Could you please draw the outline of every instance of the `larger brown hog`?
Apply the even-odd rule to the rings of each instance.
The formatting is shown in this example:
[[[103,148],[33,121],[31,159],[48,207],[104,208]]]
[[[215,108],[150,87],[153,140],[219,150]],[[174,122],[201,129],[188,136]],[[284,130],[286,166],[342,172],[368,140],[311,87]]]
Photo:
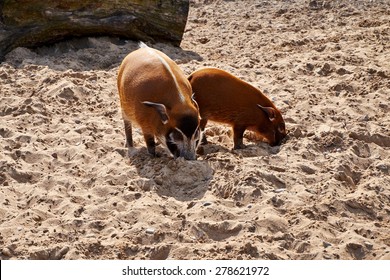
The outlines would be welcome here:
[[[132,122],[138,124],[143,133],[148,151],[151,155],[156,155],[155,146],[156,148],[155,137],[175,157],[183,157],[190,160],[196,159],[196,149],[200,141],[200,117],[196,102],[192,98],[192,92],[191,85],[182,71],[170,58],[163,53],[142,43],[139,49],[129,54],[123,61],[120,67],[117,82],[125,130],[127,147],[133,147],[132,128]]]
[[[234,145],[234,149],[239,149],[245,147],[243,143],[243,134],[246,129],[253,131],[261,136],[272,146],[279,145],[286,134],[285,123],[280,112],[270,100],[258,89],[227,72],[216,68],[203,68],[192,73],[188,78],[192,86],[194,93],[194,97],[199,106],[201,118],[201,129],[204,130],[208,120],[229,124],[233,127]],[[208,143],[204,134],[203,142]]]

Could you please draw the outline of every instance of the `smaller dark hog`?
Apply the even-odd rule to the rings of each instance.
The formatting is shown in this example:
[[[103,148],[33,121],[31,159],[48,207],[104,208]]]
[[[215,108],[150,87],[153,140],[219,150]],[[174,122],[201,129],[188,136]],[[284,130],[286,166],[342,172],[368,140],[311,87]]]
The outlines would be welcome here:
[[[280,111],[275,106],[260,90],[225,71],[214,68],[203,68],[192,73],[188,78],[191,84],[195,99],[198,104],[201,117],[200,129],[204,130],[208,120],[229,124],[233,127],[234,149],[240,149],[245,147],[243,143],[243,135],[246,130],[250,130],[263,137],[266,142],[273,146],[279,145],[283,139],[287,135],[284,121]],[[204,137],[202,142],[207,143],[204,133]]]

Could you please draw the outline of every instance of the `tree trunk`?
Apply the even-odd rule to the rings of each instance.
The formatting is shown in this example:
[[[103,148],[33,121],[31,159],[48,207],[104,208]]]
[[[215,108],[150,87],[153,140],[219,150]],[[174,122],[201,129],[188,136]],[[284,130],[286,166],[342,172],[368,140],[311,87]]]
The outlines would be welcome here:
[[[180,44],[188,15],[189,5],[189,0],[106,0],[102,1],[94,0],[58,0],[54,1],[40,0],[0,0],[0,62],[6,53],[17,47],[33,47],[56,42],[71,37],[108,35],[146,41],[168,41],[176,45]]]

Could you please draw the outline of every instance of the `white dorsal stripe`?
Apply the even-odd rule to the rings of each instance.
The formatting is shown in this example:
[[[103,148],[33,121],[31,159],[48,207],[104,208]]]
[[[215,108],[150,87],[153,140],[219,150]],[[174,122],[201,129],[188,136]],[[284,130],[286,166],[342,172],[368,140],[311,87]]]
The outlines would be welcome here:
[[[148,47],[145,43],[141,42],[140,41],[139,46],[140,48],[144,48],[147,49],[148,52],[158,58],[160,61],[170,74],[174,81],[180,100],[184,103],[185,101],[184,95],[181,93],[179,87],[176,77],[172,71],[171,67],[169,65],[165,60],[163,57],[162,57],[156,52],[151,48]]]

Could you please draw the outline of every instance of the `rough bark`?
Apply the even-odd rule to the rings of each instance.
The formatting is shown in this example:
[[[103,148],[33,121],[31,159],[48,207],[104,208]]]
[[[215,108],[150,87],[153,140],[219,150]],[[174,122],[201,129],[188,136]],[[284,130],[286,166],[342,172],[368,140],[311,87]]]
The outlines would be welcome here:
[[[71,37],[109,35],[147,41],[169,41],[176,45],[180,45],[188,14],[189,0],[107,0],[103,1],[93,0],[58,0],[54,1],[40,0],[0,0],[0,60],[11,50],[16,47],[33,47],[56,42]]]

